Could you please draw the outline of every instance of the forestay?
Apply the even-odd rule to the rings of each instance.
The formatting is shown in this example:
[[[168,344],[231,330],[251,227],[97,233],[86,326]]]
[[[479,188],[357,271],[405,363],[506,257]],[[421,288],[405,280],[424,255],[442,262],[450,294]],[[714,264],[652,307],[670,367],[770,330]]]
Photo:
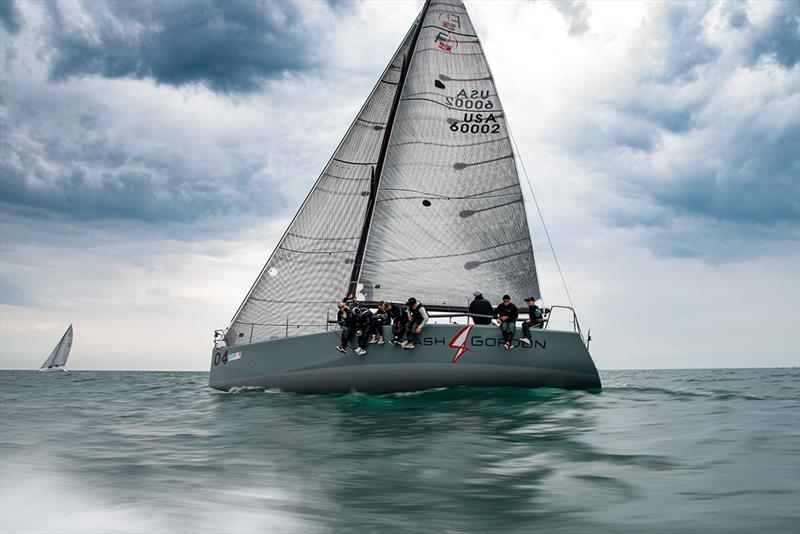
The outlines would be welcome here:
[[[530,295],[539,298],[539,289],[530,236],[519,181],[504,114],[482,47],[463,4],[457,0],[437,0],[430,2],[413,54],[392,128],[379,185],[360,277],[364,299],[403,301],[410,295],[427,304],[465,305],[476,288],[495,303],[506,292],[518,303]]]
[[[373,175],[399,83],[403,62],[415,29],[416,23],[408,33],[328,163],[235,315],[226,333],[227,344],[235,345],[325,330],[327,318],[336,316],[336,304],[347,290],[370,196]]]

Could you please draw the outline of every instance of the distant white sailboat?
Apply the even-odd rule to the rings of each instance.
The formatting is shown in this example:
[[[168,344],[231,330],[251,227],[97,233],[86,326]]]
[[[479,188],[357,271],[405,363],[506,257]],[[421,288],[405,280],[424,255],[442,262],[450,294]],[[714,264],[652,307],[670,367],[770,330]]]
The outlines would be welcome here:
[[[63,336],[39,370],[41,372],[57,371],[64,372],[69,372],[65,365],[69,356],[73,340],[73,328],[71,323]]]

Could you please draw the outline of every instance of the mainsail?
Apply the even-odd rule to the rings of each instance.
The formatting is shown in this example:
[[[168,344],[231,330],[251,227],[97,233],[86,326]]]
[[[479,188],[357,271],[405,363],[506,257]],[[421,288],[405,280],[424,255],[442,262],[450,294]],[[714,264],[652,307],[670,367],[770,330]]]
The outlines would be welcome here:
[[[481,45],[461,0],[427,0],[418,17],[260,274],[226,331],[227,344],[236,345],[326,330],[327,319],[335,317],[336,305],[348,291],[357,290],[359,300],[387,299],[401,302],[411,295],[428,304],[464,306],[476,289],[495,301],[508,292],[516,302],[540,292],[520,186],[505,118]]]
[[[476,289],[495,302],[506,292],[518,303],[529,296],[539,297],[539,287],[522,195],[504,113],[482,47],[461,0],[436,0],[428,4],[392,127],[359,279],[365,299],[403,301],[411,295],[428,304],[464,306]]]
[[[375,169],[392,109],[395,103],[402,69],[417,23],[411,28],[285,233],[234,317],[226,333],[227,344],[234,345],[326,330],[328,318],[336,318],[336,305],[347,291],[371,195]]]
[[[63,367],[68,359],[73,340],[73,328],[71,323],[59,342],[45,361],[41,367],[43,369],[53,367]]]

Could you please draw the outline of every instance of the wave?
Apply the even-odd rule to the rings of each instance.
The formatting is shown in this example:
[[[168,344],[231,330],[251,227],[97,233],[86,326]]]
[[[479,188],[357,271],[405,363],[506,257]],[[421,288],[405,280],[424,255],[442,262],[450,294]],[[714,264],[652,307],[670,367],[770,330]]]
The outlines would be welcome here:
[[[755,400],[759,401],[768,400],[767,397],[735,392],[727,390],[691,390],[672,388],[653,386],[641,386],[630,384],[624,384],[617,386],[607,386],[603,388],[602,393],[625,392],[648,393],[664,394],[678,398],[695,398],[727,400],[733,400],[737,399],[746,400]]]

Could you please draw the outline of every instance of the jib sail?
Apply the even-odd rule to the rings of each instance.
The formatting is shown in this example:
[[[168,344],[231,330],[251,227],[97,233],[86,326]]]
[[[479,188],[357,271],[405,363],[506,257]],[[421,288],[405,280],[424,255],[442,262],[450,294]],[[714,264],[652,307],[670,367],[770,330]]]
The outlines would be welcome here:
[[[371,183],[399,83],[402,67],[416,24],[411,28],[293,220],[235,315],[226,333],[228,345],[245,344],[274,338],[325,330],[327,318],[336,316],[336,304],[347,291],[371,193]]]

